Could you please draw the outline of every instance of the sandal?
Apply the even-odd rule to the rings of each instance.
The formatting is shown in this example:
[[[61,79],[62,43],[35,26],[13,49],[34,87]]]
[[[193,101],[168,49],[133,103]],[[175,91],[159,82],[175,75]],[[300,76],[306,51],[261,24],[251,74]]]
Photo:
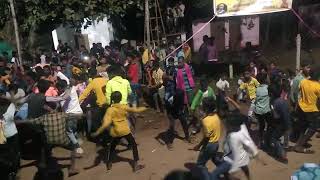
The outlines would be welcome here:
[[[294,148],[294,151],[297,153],[309,154],[313,154],[316,153],[312,150],[305,148],[300,149],[302,148]]]
[[[80,173],[78,169],[69,169],[68,176],[69,177],[75,176],[76,175]]]
[[[137,165],[133,168],[133,172],[139,172],[137,171],[141,170],[145,168],[145,165]]]

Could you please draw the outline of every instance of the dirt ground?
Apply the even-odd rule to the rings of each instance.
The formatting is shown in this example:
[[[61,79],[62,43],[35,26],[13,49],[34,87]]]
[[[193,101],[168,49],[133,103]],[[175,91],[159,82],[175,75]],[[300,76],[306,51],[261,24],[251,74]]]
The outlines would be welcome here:
[[[96,152],[102,148],[96,146],[92,143],[85,141],[83,147],[85,152],[81,158],[77,160],[77,167],[81,172],[77,175],[70,178],[67,177],[67,167],[63,166],[63,170],[65,179],[76,180],[84,180],[91,179],[98,180],[111,179],[124,180],[128,179],[137,180],[158,180],[163,179],[166,174],[173,170],[179,169],[186,170],[195,163],[199,152],[187,150],[195,145],[185,143],[183,140],[175,139],[173,151],[169,151],[166,146],[160,143],[155,138],[165,132],[168,126],[168,122],[164,115],[155,113],[149,110],[144,117],[138,120],[138,129],[136,135],[141,162],[146,165],[146,168],[137,173],[133,173],[129,163],[132,158],[132,152],[124,147],[120,145],[116,148],[120,151],[111,171],[107,173],[105,164],[102,162],[97,166],[90,169],[86,168],[92,165],[97,155]],[[312,147],[317,152],[312,155],[299,154],[292,152],[288,153],[289,164],[285,165],[276,161],[262,151],[262,158],[266,165],[257,160],[253,160],[250,165],[250,169],[253,180],[282,180],[289,179],[290,175],[306,162],[320,163],[320,139],[314,139],[311,141]],[[20,176],[21,180],[32,180],[36,170],[36,166],[27,166],[33,161],[23,161],[21,166],[26,166],[21,169]],[[71,162],[68,160],[69,152],[60,148],[55,148],[53,154],[58,160],[58,164],[67,165]],[[177,129],[180,136],[184,136],[178,123]],[[214,165],[210,162],[208,162],[209,170],[214,170]],[[201,134],[194,139],[199,142]]]
[[[116,147],[119,151],[117,161],[113,163],[112,171],[107,173],[105,164],[102,161],[98,166],[88,169],[86,168],[93,164],[98,152],[102,147],[96,147],[95,144],[85,141],[82,146],[85,152],[80,159],[77,159],[77,168],[81,171],[78,175],[68,178],[66,165],[70,163],[68,159],[70,152],[60,148],[55,148],[52,155],[57,158],[60,165],[65,165],[63,169],[65,179],[76,180],[85,180],[89,179],[100,180],[110,179],[123,180],[129,179],[136,180],[159,180],[164,178],[170,171],[179,169],[186,170],[195,163],[199,152],[187,150],[195,145],[185,143],[183,140],[175,139],[173,151],[169,151],[166,146],[160,143],[156,139],[157,136],[161,136],[167,129],[168,125],[168,121],[165,115],[156,113],[150,110],[143,117],[138,119],[136,136],[141,162],[147,167],[138,173],[133,173],[129,163],[132,158],[132,152],[121,146]],[[315,154],[309,155],[290,152],[288,154],[289,164],[285,165],[275,160],[262,151],[262,158],[266,164],[253,160],[250,165],[250,168],[252,180],[284,180],[289,179],[291,175],[305,163],[320,163],[320,139],[313,138],[311,142],[313,150],[317,150]],[[277,61],[280,67],[294,69],[295,65],[295,50],[286,52],[276,51],[270,52],[268,57],[273,61]],[[37,170],[32,161],[22,161],[22,167],[20,173],[20,180],[32,180]],[[312,53],[302,52],[302,59],[311,59],[316,63],[320,63],[320,49],[314,49]],[[178,122],[177,129],[180,136],[184,135]],[[209,161],[208,166],[210,171],[214,170],[214,165]],[[201,134],[194,139],[199,142]]]

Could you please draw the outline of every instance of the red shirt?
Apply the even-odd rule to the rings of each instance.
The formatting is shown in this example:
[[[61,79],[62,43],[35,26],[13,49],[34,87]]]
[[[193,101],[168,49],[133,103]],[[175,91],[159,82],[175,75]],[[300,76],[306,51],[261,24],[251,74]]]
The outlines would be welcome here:
[[[133,64],[130,64],[128,70],[128,75],[132,83],[138,83],[139,81],[139,68],[137,63]]]

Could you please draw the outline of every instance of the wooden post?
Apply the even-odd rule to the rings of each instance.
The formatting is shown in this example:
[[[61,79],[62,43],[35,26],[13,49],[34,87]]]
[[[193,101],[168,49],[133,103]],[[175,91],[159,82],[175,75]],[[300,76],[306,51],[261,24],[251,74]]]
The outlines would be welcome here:
[[[19,59],[21,64],[22,64],[22,58],[21,47],[20,43],[19,32],[16,16],[14,5],[14,1],[13,0],[9,0],[11,13],[12,14],[12,18],[14,26],[15,34],[16,42],[17,46],[18,56]]]
[[[150,42],[151,44],[150,33],[150,19],[149,4],[149,0],[145,0],[145,26],[146,30],[145,28],[146,36],[146,42],[149,52],[150,50],[151,45]]]
[[[301,52],[301,37],[299,33],[296,38],[296,45],[297,49],[296,56],[296,70],[298,71],[300,70],[300,66]]]
[[[229,75],[230,79],[231,79],[235,78],[232,76],[234,75],[233,70],[233,65],[231,62],[229,65]]]

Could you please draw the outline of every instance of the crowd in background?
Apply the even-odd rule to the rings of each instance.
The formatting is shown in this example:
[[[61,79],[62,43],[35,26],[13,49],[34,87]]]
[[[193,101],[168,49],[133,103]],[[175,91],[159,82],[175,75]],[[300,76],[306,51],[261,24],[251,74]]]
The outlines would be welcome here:
[[[146,167],[138,163],[140,159],[134,136],[137,119],[134,113],[142,113],[147,110],[141,105],[153,108],[158,113],[165,113],[169,121],[167,146],[170,151],[174,149],[173,143],[176,135],[175,120],[179,120],[182,126],[186,142],[191,143],[194,135],[203,130],[203,139],[192,149],[200,151],[196,165],[201,171],[201,179],[215,180],[221,177],[232,178],[232,173],[241,170],[250,178],[248,166],[251,158],[259,158],[259,149],[264,150],[281,162],[288,163],[286,152],[293,151],[300,153],[314,153],[307,147],[310,139],[319,129],[320,69],[315,66],[311,68],[311,64],[303,64],[297,75],[288,75],[273,63],[268,67],[252,61],[239,78],[237,91],[233,91],[226,75],[221,74],[214,87],[210,86],[209,77],[195,78],[195,71],[191,64],[192,60],[191,49],[188,44],[176,50],[176,46],[171,46],[167,49],[165,45],[148,49],[144,47],[133,47],[124,39],[119,43],[111,41],[110,46],[102,47],[101,43],[93,44],[89,51],[82,45],[79,50],[74,50],[66,43],[59,42],[58,49],[50,54],[41,54],[32,66],[24,65],[14,52],[11,60],[2,56],[0,61],[1,139],[1,169],[10,176],[15,176],[20,164],[20,156],[26,153],[31,139],[40,154],[37,165],[40,170],[48,167],[52,158],[51,151],[54,146],[62,146],[71,150],[71,166],[69,170],[69,176],[79,174],[76,165],[76,154],[81,154],[86,150],[82,148],[81,131],[86,135],[87,139],[107,147],[107,169],[111,170],[116,147],[122,139],[126,139],[128,146],[133,152],[134,161],[132,170],[135,172]],[[217,56],[213,38],[205,37],[200,53],[209,61],[216,61]],[[249,104],[248,115],[241,115],[239,102]],[[210,159],[217,165],[213,171],[207,171],[206,164]],[[255,127],[259,127],[258,137],[252,138],[250,134]],[[218,151],[221,140],[224,147],[223,156]],[[289,141],[296,142],[293,147],[289,147]],[[223,131],[227,133],[223,139]],[[252,139],[259,139],[255,143]]]

